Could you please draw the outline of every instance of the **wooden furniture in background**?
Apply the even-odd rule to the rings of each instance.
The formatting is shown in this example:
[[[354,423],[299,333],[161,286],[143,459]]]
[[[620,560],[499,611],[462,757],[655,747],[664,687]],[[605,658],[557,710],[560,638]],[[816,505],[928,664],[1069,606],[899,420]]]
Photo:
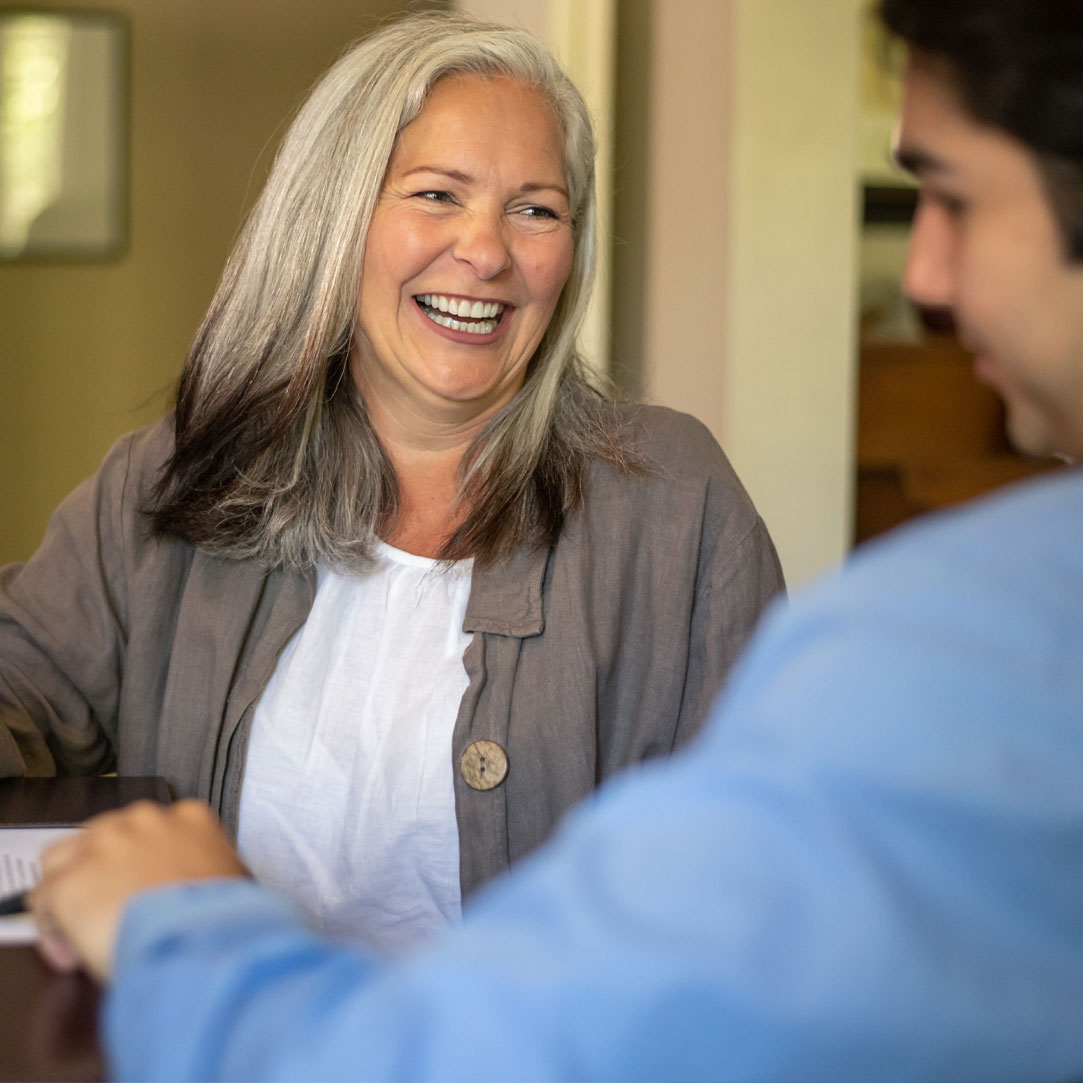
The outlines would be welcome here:
[[[930,335],[920,342],[866,342],[861,347],[858,390],[855,542],[861,542],[918,515],[977,496],[999,486],[1059,467],[1058,462],[1025,458],[1012,450],[1005,433],[1003,407],[997,395],[974,378],[970,356],[950,335]]]

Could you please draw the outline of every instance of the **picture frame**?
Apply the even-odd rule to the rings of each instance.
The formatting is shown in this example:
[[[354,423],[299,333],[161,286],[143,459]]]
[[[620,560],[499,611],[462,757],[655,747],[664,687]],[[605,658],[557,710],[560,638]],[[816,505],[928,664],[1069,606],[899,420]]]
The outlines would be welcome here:
[[[0,10],[0,262],[65,262],[117,260],[128,245],[129,27],[125,15],[102,11],[65,11],[25,8]]]

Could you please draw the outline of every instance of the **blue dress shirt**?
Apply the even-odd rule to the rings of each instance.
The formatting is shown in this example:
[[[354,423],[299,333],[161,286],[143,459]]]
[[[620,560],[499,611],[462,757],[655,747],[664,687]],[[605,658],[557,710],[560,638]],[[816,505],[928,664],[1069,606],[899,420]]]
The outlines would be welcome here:
[[[862,1080],[1083,1078],[1083,474],[1074,471],[897,533],[770,616],[701,739],[674,759],[625,774],[570,816],[552,843],[481,895],[460,929],[421,953],[392,964],[313,934],[284,903],[249,882],[213,882],[152,892],[133,903],[124,920],[105,1024],[113,1068],[124,1079],[563,1079]]]

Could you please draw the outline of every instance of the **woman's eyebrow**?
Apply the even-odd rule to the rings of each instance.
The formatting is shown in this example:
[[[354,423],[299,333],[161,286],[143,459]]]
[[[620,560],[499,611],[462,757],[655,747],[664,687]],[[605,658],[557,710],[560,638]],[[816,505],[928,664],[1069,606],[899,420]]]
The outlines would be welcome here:
[[[407,170],[401,175],[405,178],[422,173],[434,174],[446,177],[451,180],[466,184],[473,182],[474,178],[470,175],[458,170],[446,167],[430,165],[418,165]],[[569,197],[564,185],[547,182],[525,182],[518,190],[523,193],[530,193],[542,191],[554,191],[562,195],[566,201]]]
[[[553,191],[559,193],[565,200],[569,199],[568,193],[563,185],[552,183],[537,183],[529,182],[521,186],[520,191],[524,193],[529,193],[541,191]]]
[[[473,179],[471,176],[460,171],[444,167],[428,165],[419,165],[406,170],[402,176],[409,176],[420,173],[429,173],[442,175],[462,183],[470,183]]]

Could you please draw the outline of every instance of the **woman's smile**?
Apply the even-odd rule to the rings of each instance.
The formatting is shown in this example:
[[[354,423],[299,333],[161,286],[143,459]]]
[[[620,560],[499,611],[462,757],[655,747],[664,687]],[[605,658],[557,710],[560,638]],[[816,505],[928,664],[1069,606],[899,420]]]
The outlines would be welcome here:
[[[435,324],[446,329],[478,336],[489,335],[496,331],[508,306],[501,302],[476,300],[454,297],[442,294],[425,294],[414,297],[423,314]]]

